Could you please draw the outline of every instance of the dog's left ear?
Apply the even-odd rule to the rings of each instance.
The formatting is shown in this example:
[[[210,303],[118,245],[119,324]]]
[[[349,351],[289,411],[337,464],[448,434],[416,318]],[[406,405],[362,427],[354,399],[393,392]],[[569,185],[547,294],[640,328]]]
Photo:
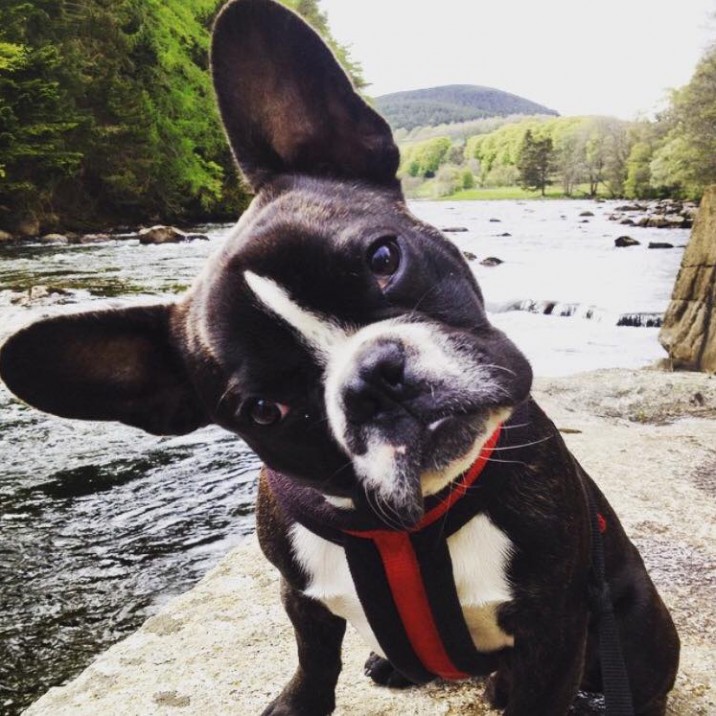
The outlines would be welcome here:
[[[294,173],[341,179],[358,179],[382,185],[397,186],[396,173],[400,157],[389,126],[356,92],[347,76],[321,38],[298,15],[272,0],[233,0],[224,7],[215,22],[212,45],[212,72],[222,117],[235,156],[244,174],[256,191],[277,174]]]

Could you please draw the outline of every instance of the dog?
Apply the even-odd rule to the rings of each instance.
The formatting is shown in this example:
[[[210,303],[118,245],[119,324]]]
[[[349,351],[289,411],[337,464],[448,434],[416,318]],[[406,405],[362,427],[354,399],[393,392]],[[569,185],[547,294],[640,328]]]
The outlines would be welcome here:
[[[221,115],[234,155],[256,196],[227,241],[184,297],[174,303],[61,316],[37,322],[10,337],[0,352],[0,376],[18,397],[39,409],[70,418],[119,421],[155,434],[183,434],[213,422],[240,435],[263,460],[257,507],[257,533],[264,553],[282,574],[282,599],[296,633],[299,665],[294,676],[263,714],[319,716],[333,712],[343,634],[350,621],[372,646],[365,671],[378,684],[400,688],[434,679],[488,675],[486,694],[492,706],[512,716],[556,716],[567,713],[579,689],[602,691],[594,593],[595,545],[603,545],[603,564],[636,715],[661,716],[678,668],[679,641],[672,620],[609,503],[566,448],[557,430],[530,396],[532,373],[527,359],[505,335],[489,323],[480,289],[460,252],[438,230],[410,215],[396,177],[399,155],[387,124],[357,93],[325,44],[297,15],[271,0],[232,0],[220,12],[213,31],[212,71]]]

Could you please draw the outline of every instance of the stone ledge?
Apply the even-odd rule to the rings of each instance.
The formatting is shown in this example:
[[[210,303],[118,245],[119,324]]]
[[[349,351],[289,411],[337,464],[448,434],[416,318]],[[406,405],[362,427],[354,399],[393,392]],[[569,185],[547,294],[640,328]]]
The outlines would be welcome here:
[[[716,653],[713,648],[713,632],[716,621],[716,488],[716,420],[687,416],[665,425],[630,421],[636,393],[640,405],[658,420],[674,399],[683,406],[696,390],[710,405],[714,394],[714,380],[702,374],[673,374],[654,372],[604,371],[560,380],[538,381],[536,396],[565,432],[571,449],[605,491],[637,545],[673,615],[682,639],[682,668],[668,708],[671,716],[705,716],[716,712]],[[264,560],[253,537],[232,552],[193,589],[169,603],[160,614],[149,619],[138,632],[108,650],[70,684],[52,689],[25,712],[29,716],[141,716],[175,714],[210,716],[259,714],[290,677],[296,663],[292,631],[279,602],[277,574]],[[482,683],[442,684],[395,692],[372,685],[361,670],[368,651],[349,627],[344,650],[344,666],[337,693],[337,716],[446,716],[494,714],[481,701]],[[612,386],[606,403],[599,397]]]

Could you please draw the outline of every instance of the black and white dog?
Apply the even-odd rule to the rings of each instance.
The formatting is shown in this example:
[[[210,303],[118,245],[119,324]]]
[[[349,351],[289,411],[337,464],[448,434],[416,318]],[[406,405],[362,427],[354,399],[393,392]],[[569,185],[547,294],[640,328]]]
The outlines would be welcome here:
[[[283,601],[297,634],[299,665],[294,677],[264,713],[315,716],[332,712],[346,620],[362,633],[373,650],[365,669],[376,682],[399,687],[432,679],[492,674],[486,691],[491,703],[512,716],[557,716],[567,712],[580,686],[596,692],[602,688],[594,610],[590,608],[594,540],[603,539],[606,571],[636,714],[662,715],[677,670],[679,641],[670,617],[610,505],[567,450],[556,429],[530,397],[531,368],[519,349],[488,322],[480,289],[459,251],[434,228],[417,220],[407,209],[396,176],[399,155],[386,122],[357,95],[325,44],[296,15],[270,0],[233,0],[221,12],[214,29],[212,67],[220,108],[234,154],[257,195],[230,238],[187,294],[177,303],[65,316],[37,322],[8,339],[0,354],[0,374],[11,390],[32,406],[70,418],[119,421],[158,434],[181,434],[214,422],[243,437],[265,462],[258,505],[258,534],[264,551],[283,576]]]

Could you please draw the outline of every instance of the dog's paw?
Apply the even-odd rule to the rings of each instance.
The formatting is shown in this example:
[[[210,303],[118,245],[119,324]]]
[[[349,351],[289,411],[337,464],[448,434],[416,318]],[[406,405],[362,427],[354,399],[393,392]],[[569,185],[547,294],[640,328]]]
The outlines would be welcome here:
[[[364,666],[364,673],[372,679],[377,684],[391,688],[404,689],[413,686],[414,683],[398,672],[387,659],[381,657],[372,651]]]
[[[498,671],[487,678],[484,693],[484,698],[491,708],[497,710],[503,710],[507,708],[508,702],[508,687],[505,679],[501,677]]]

